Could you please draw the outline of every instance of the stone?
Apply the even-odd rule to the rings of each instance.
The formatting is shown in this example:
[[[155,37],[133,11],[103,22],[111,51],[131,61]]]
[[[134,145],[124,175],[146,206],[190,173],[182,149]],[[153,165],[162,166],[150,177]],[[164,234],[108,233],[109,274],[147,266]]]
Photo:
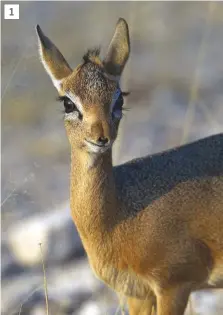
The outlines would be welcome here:
[[[82,244],[77,231],[71,218],[69,206],[70,205],[66,204],[55,210],[54,211],[40,214],[27,219],[13,225],[9,228],[7,237],[8,245],[14,256],[17,261],[24,266],[32,266],[41,264],[41,258],[40,243],[41,246],[43,258],[45,262],[57,262],[62,261],[76,255],[82,255],[84,251],[83,250]]]

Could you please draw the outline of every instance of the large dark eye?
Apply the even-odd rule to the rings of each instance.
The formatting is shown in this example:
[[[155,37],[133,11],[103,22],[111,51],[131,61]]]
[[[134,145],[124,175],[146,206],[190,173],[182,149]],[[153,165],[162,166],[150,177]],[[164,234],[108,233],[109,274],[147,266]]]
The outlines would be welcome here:
[[[65,113],[70,113],[77,109],[75,105],[69,98],[65,98],[64,101],[64,102]]]
[[[119,119],[122,117],[122,112],[124,101],[122,94],[120,94],[114,105],[112,113],[113,117],[115,117]]]
[[[63,102],[65,111],[66,114],[74,112],[76,113],[78,118],[81,119],[84,117],[82,115],[76,106],[74,102],[71,101],[68,97],[64,96],[61,96],[57,99],[62,102]]]
[[[113,111],[118,110],[122,110],[122,109],[124,102],[122,94],[121,93],[115,103],[114,108],[113,106]]]

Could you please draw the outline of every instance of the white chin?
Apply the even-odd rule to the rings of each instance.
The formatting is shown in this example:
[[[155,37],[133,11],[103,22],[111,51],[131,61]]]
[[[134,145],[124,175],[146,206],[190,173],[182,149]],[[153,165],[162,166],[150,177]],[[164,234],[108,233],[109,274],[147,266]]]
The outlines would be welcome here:
[[[86,141],[85,140],[85,144],[89,153],[92,153],[101,154],[107,151],[110,147],[111,146],[100,147],[96,145],[90,143]]]

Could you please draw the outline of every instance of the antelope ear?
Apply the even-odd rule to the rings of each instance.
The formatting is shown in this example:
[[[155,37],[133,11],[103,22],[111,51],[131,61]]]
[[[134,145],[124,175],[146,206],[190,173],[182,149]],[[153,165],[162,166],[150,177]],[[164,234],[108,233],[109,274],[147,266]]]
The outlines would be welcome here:
[[[36,27],[36,29],[38,40],[39,48],[39,52],[41,60],[46,71],[48,73],[52,80],[54,85],[58,90],[59,92],[60,88],[60,84],[62,79],[66,77],[73,72],[72,71],[72,70],[68,64],[63,56],[55,45],[51,42],[49,38],[45,36],[45,35],[38,24]]]
[[[103,62],[106,71],[110,74],[114,76],[119,77],[121,74],[128,59],[130,52],[130,47],[129,32],[127,22],[122,18],[120,18],[117,23],[116,26],[115,32],[111,41],[108,49],[107,54]]]

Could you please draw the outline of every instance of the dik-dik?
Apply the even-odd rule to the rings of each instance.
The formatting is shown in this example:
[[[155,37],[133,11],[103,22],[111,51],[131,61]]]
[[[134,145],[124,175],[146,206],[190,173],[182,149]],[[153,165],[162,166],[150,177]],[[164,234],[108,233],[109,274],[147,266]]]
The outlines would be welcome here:
[[[120,17],[105,58],[101,59],[98,50],[90,50],[83,58],[83,62],[73,70],[53,43],[44,34],[38,25],[37,29],[40,56],[43,64],[59,93],[59,98],[64,104],[64,122],[71,149],[70,201],[73,220],[77,228],[88,256],[89,262],[96,275],[119,294],[126,295],[130,314],[150,314],[152,305],[156,305],[157,315],[183,315],[190,293],[195,290],[211,287],[218,288],[223,287],[223,134],[211,136],[201,140],[157,154],[134,160],[117,167],[112,166],[112,147],[118,133],[118,129],[122,114],[124,93],[121,89],[119,80],[130,53],[130,44],[128,27],[126,21]]]

